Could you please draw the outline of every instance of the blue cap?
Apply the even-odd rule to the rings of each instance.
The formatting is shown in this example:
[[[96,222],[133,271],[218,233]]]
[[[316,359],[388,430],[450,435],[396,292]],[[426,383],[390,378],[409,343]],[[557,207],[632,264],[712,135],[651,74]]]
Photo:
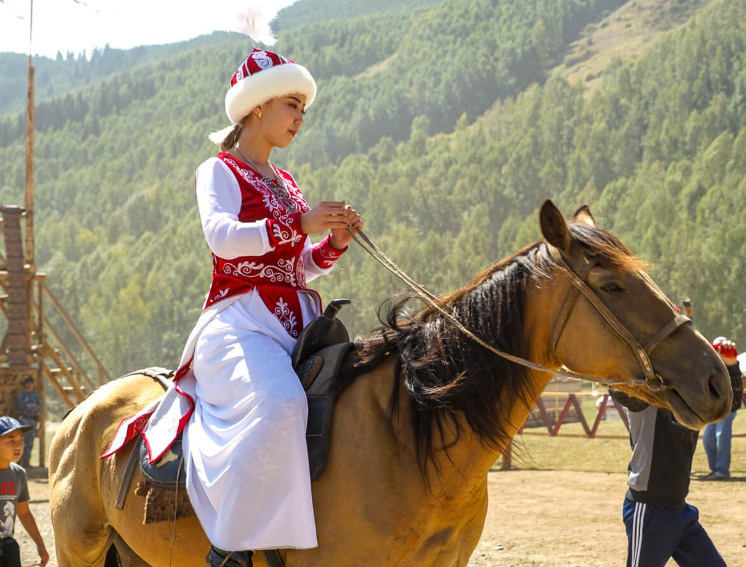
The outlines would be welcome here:
[[[27,431],[33,428],[31,425],[23,425],[15,419],[11,417],[7,416],[2,416],[0,419],[0,436],[3,436],[16,430]]]

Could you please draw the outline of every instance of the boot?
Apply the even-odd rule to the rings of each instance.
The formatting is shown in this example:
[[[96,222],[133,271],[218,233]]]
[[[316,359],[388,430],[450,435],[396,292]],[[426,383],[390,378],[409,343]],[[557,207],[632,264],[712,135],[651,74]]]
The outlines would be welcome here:
[[[253,551],[237,551],[231,552],[222,550],[212,545],[205,562],[211,567],[253,567],[252,559]]]

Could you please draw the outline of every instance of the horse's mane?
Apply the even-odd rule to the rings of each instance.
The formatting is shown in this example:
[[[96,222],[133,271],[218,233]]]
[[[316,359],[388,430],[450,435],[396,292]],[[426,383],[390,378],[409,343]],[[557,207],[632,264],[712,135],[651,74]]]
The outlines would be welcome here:
[[[357,338],[354,368],[342,373],[337,384],[340,393],[360,374],[378,365],[389,355],[397,352],[400,372],[396,372],[389,407],[390,416],[394,415],[399,403],[400,379],[408,394],[420,465],[423,469],[433,456],[433,437],[437,435],[442,442],[448,419],[459,430],[460,415],[484,444],[497,448],[510,438],[507,429],[510,409],[517,400],[529,405],[527,369],[490,352],[459,331],[439,312],[427,305],[412,316],[407,308],[414,297],[410,294],[393,301],[381,328],[370,336]],[[529,355],[523,326],[527,286],[530,280],[548,277],[554,265],[546,243],[538,240],[509,258],[492,265],[464,286],[442,298],[442,306],[478,337],[503,351],[525,358]],[[572,235],[586,248],[586,256],[602,265],[626,271],[640,268],[641,264],[615,237],[601,228],[581,223],[570,223]]]

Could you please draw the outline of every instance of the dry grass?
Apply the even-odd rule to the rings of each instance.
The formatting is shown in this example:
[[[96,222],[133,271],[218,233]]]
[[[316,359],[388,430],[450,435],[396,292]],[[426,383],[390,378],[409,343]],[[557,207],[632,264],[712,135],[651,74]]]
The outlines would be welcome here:
[[[598,429],[598,438],[590,439],[584,437],[582,426],[578,423],[566,424],[562,426],[557,437],[550,437],[544,428],[535,428],[525,431],[524,435],[516,439],[517,448],[513,458],[513,467],[525,470],[545,470],[610,473],[625,472],[631,451],[627,431],[620,419],[603,421]],[[733,432],[731,472],[734,479],[746,481],[746,410],[741,409],[733,423]],[[700,441],[693,462],[692,473],[694,477],[703,476],[709,472],[705,454]]]
[[[587,97],[600,84],[604,71],[614,59],[618,58],[625,62],[638,58],[656,37],[686,23],[695,13],[712,0],[635,0],[625,4],[598,24],[588,25],[581,38],[572,44],[562,63],[556,67],[554,72],[564,77],[572,83],[583,82]]]

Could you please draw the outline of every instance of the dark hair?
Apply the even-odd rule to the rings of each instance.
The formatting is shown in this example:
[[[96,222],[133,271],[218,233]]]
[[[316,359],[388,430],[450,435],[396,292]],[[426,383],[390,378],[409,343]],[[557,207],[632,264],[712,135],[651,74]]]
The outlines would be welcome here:
[[[220,142],[219,147],[221,151],[225,152],[233,148],[237,141],[240,135],[242,128],[243,121],[240,123],[235,124],[233,128],[227,136]]]

